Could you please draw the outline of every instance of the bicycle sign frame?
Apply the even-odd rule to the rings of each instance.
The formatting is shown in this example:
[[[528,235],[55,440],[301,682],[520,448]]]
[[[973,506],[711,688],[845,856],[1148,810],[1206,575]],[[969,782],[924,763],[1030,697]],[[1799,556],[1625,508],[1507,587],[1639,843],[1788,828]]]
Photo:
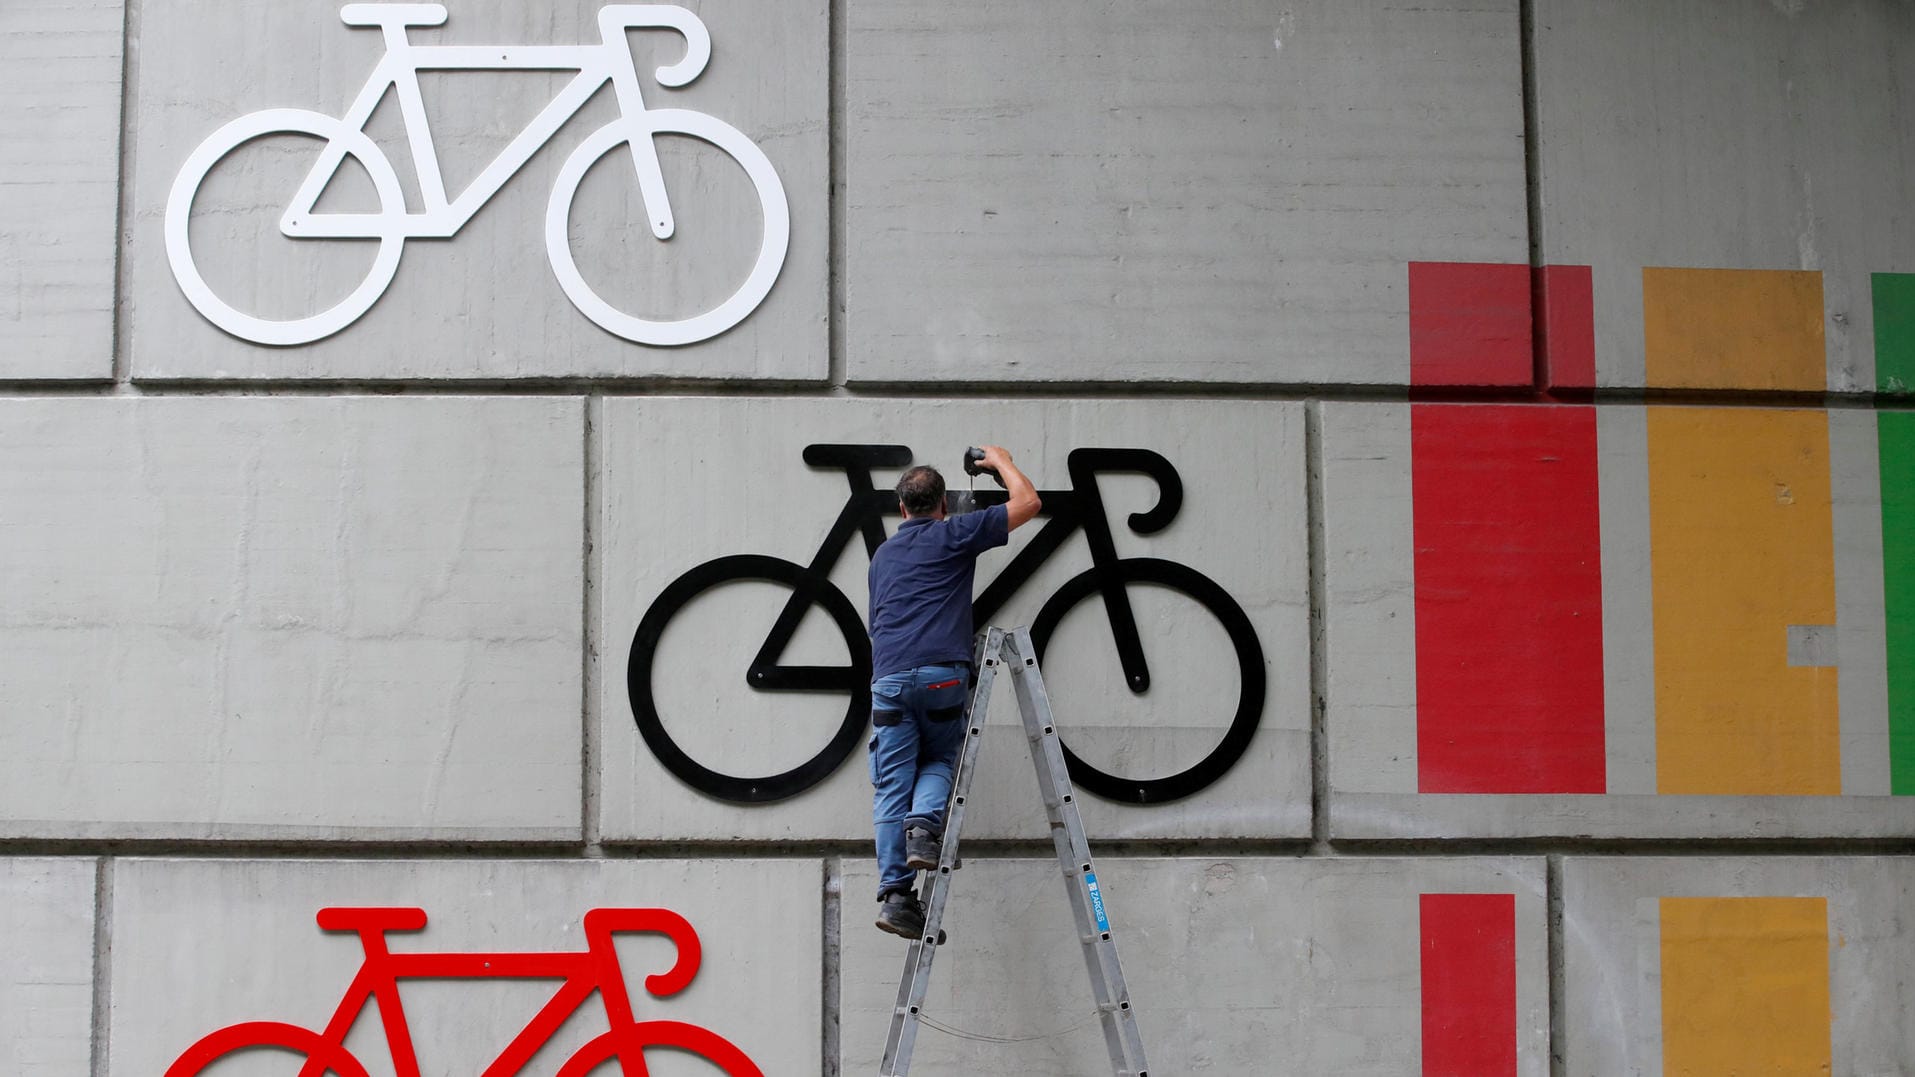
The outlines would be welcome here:
[[[345,1077],[367,1077],[367,1069],[345,1048],[345,1040],[369,1001],[376,1001],[396,1077],[419,1077],[419,1066],[397,986],[400,979],[559,979],[562,986],[483,1072],[481,1077],[508,1077],[519,1072],[595,991],[599,994],[612,1027],[581,1046],[558,1071],[558,1077],[582,1077],[615,1057],[626,1077],[642,1077],[649,1072],[642,1053],[650,1046],[698,1053],[731,1077],[764,1077],[757,1065],[731,1042],[701,1026],[666,1020],[636,1021],[612,939],[616,932],[658,932],[677,945],[676,962],[667,971],[646,977],[646,991],[659,999],[681,992],[696,976],[703,955],[695,930],[680,914],[662,908],[594,908],[582,918],[587,950],[570,952],[449,953],[394,953],[387,947],[387,933],[423,930],[428,917],[417,907],[332,907],[319,910],[316,922],[325,931],[358,933],[365,958],[323,1033],[275,1021],[247,1021],[221,1028],[195,1042],[166,1071],[164,1077],[192,1077],[232,1052],[258,1047],[276,1048],[306,1055],[299,1077],[320,1077],[329,1072]]]
[[[193,307],[224,331],[261,344],[305,344],[340,331],[371,308],[395,276],[406,238],[452,238],[604,85],[611,84],[620,115],[583,140],[560,168],[543,224],[549,262],[563,291],[580,312],[611,333],[635,342],[670,346],[710,339],[744,320],[768,294],[782,267],[789,243],[789,209],[781,182],[765,153],[736,128],[700,111],[647,108],[626,35],[627,29],[660,28],[678,31],[688,43],[683,59],[656,69],[655,78],[666,87],[685,86],[701,74],[710,60],[711,38],[701,19],[683,7],[667,4],[612,4],[598,10],[599,44],[510,46],[413,45],[407,27],[441,25],[448,15],[437,3],[348,3],[339,12],[347,25],[380,28],[387,50],[342,119],[293,107],[268,109],[238,117],[209,135],[184,162],[170,192],[165,215],[165,245],[173,273]],[[654,140],[659,134],[686,134],[711,144],[740,163],[759,196],[764,234],[753,266],[739,290],[710,310],[679,320],[647,320],[616,309],[586,284],[570,251],[569,228],[573,200],[588,169],[620,144],[628,145],[651,232],[659,241],[671,238],[676,228]],[[213,292],[193,261],[188,235],[193,200],[203,179],[223,157],[254,138],[281,133],[316,135],[325,145],[278,224],[280,233],[294,239],[377,240],[378,247],[369,276],[333,308],[301,319],[271,320],[238,311]],[[578,71],[455,199],[448,196],[419,87],[418,72],[430,70]],[[390,88],[398,100],[424,209],[410,212],[393,166],[363,129]],[[348,154],[360,159],[381,203],[379,213],[320,212],[316,206]]]
[[[808,565],[757,554],[728,555],[708,561],[680,575],[651,603],[634,633],[627,669],[627,688],[639,734],[659,761],[673,775],[707,795],[744,804],[786,799],[823,781],[855,751],[869,718],[871,661],[868,635],[860,613],[830,580],[832,570],[857,535],[870,556],[886,538],[883,517],[901,515],[896,492],[875,488],[872,469],[909,467],[913,454],[906,445],[812,444],[802,452],[807,465],[844,471],[850,494]],[[1144,583],[1182,592],[1206,608],[1227,632],[1240,672],[1239,703],[1218,745],[1196,765],[1155,779],[1123,777],[1095,768],[1062,744],[1072,782],[1098,796],[1130,803],[1158,803],[1186,797],[1217,781],[1244,754],[1260,722],[1267,684],[1263,653],[1254,628],[1238,603],[1217,583],[1186,565],[1160,558],[1120,558],[1095,477],[1108,472],[1141,473],[1158,483],[1159,499],[1151,509],[1129,515],[1128,526],[1136,535],[1166,529],[1183,506],[1182,480],[1168,459],[1148,449],[1078,448],[1067,457],[1073,489],[1040,491],[1046,523],[973,601],[974,620],[987,624],[1074,533],[1084,531],[1093,565],[1064,584],[1042,606],[1030,629],[1040,662],[1052,633],[1072,607],[1094,595],[1102,599],[1128,689],[1139,696],[1150,688],[1150,672],[1127,587]],[[847,692],[851,698],[843,721],[825,748],[798,766],[774,775],[746,777],[723,773],[691,758],[669,735],[653,697],[654,657],[669,620],[705,590],[739,580],[767,581],[793,591],[745,672],[746,684],[756,691]],[[851,657],[848,666],[781,665],[779,660],[814,602],[837,624]],[[975,495],[982,506],[1004,501],[1002,492]]]

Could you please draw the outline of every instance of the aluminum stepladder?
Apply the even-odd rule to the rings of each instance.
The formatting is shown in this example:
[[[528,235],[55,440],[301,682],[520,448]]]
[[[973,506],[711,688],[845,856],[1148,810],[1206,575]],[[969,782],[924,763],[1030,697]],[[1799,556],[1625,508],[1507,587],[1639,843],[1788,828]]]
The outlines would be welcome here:
[[[923,936],[909,944],[879,1077],[904,1077],[908,1072],[936,951],[942,942],[941,923],[959,855],[960,835],[994,681],[1001,667],[1009,666],[1051,833],[1089,975],[1114,1077],[1147,1077],[1147,1065],[1113,937],[1029,630],[1021,627],[1007,632],[993,625],[980,634],[976,681],[965,718],[968,726],[955,773],[937,869],[929,874]]]

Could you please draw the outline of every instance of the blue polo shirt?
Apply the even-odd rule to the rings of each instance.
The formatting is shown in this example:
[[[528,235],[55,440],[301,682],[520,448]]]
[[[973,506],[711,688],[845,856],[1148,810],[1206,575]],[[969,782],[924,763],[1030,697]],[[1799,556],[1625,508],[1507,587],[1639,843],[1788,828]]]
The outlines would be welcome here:
[[[874,678],[922,666],[973,661],[972,603],[976,558],[985,551],[1008,543],[1008,510],[1001,503],[979,511],[938,520],[928,517],[907,518],[873,555],[869,573],[869,620]]]

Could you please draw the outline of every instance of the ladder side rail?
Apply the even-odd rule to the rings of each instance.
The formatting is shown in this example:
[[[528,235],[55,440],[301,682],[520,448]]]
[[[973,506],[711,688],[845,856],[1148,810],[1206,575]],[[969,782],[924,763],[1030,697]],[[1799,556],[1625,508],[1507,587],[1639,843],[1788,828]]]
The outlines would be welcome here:
[[[1127,1039],[1119,1014],[1128,1014],[1129,1002],[1120,971],[1113,973],[1114,951],[1107,932],[1100,930],[1090,903],[1085,875],[1094,875],[1094,862],[1090,859],[1080,821],[1076,819],[1073,789],[1068,780],[1041,684],[1033,675],[1036,668],[1027,654],[1012,669],[1039,787],[1046,803],[1056,855],[1109,1056],[1117,1074],[1134,1072],[1126,1066]]]
[[[908,1000],[915,987],[919,950],[917,944],[913,943],[907,950],[904,968],[900,978],[898,997],[895,1002],[879,1073],[883,1077],[906,1074],[915,1038],[916,1015],[905,1016],[912,1004]]]
[[[1039,784],[1052,828],[1052,834],[1092,985],[1113,1071],[1120,1077],[1147,1072],[1140,1037],[1107,914],[1100,925],[1088,885],[1095,876],[1095,867],[1056,730],[1047,692],[1027,628],[1012,632],[1007,654]]]
[[[927,992],[953,869],[958,861],[959,837],[996,674],[1001,667],[1004,633],[994,626],[981,634],[974,667],[979,672],[963,719],[968,727],[954,777],[952,799],[947,808],[938,871],[927,874],[924,930],[921,937],[909,944],[880,1071],[881,1077],[903,1077],[907,1075],[919,1026],[923,999]]]
[[[1074,796],[1067,778],[1053,762],[1052,751],[1056,742],[1055,727],[1048,719],[1048,709],[1032,689],[1042,687],[1033,682],[1027,657],[1017,659],[1013,679],[1041,797],[1044,801],[1057,861],[1064,880],[1081,942],[1097,934],[1084,887],[1079,880],[1084,864],[1089,862],[1088,852],[1080,838],[1072,834],[1064,809],[1074,806]],[[1056,760],[1061,762],[1061,753],[1056,753]]]
[[[1002,668],[1003,631],[993,627],[986,630],[979,646],[974,668],[978,671],[964,717],[967,730],[954,775],[951,799],[947,807],[943,838],[940,849],[939,877],[945,878],[958,866],[961,825],[967,810],[969,789],[973,779],[980,750],[982,729],[988,716],[990,698],[998,671]]]
[[[955,869],[958,863],[962,823],[968,807],[969,791],[982,741],[982,731],[988,714],[990,694],[998,671],[1002,666],[1000,630],[993,628],[988,630],[971,699],[963,719],[967,727],[954,778],[951,800],[947,805],[937,870],[927,873],[925,938],[933,939],[937,937]]]

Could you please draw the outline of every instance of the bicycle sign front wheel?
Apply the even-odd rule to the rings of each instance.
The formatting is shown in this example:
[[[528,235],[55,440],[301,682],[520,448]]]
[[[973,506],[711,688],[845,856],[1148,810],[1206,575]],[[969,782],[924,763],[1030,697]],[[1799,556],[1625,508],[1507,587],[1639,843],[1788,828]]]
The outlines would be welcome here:
[[[589,136],[567,159],[555,181],[546,212],[546,243],[551,267],[563,291],[578,310],[608,332],[638,343],[660,346],[688,345],[714,337],[737,325],[766,298],[780,272],[789,245],[789,210],[784,189],[772,164],[760,148],[736,128],[709,115],[691,110],[660,109],[610,122]],[[685,135],[709,143],[739,163],[752,183],[761,212],[762,238],[753,266],[738,289],[710,310],[683,319],[645,319],[619,309],[599,295],[584,279],[573,256],[570,240],[572,209],[583,177],[600,159],[637,139],[652,139],[661,134]]]
[[[800,565],[771,556],[743,554],[717,558],[687,571],[666,588],[649,607],[633,637],[627,668],[628,693],[637,727],[648,748],[670,773],[706,794],[738,803],[762,803],[784,799],[809,789],[834,772],[857,747],[869,716],[870,646],[863,621],[853,604],[829,580],[815,579]],[[722,674],[749,673],[757,688],[846,692],[849,700],[841,724],[822,749],[797,766],[776,774],[747,776],[724,773],[693,758],[671,736],[657,706],[653,680],[661,673],[654,660],[668,624],[684,607],[714,588],[745,581],[769,582],[810,596],[810,602],[822,607],[842,634],[849,660],[844,666],[725,670]]]
[[[736,1045],[706,1028],[677,1021],[650,1019],[604,1033],[580,1048],[558,1073],[556,1077],[583,1077],[600,1073],[623,1072],[622,1064],[625,1058],[644,1055],[646,1048],[661,1048],[701,1058],[713,1064],[728,1077],[764,1077],[761,1069]],[[599,1068],[616,1059],[622,1062],[619,1070],[610,1071]]]
[[[1197,763],[1161,778],[1133,778],[1098,769],[1073,752],[1060,734],[1059,739],[1072,781],[1080,788],[1110,800],[1138,804],[1167,802],[1189,796],[1215,782],[1241,758],[1259,726],[1266,686],[1264,657],[1254,629],[1240,605],[1219,584],[1186,565],[1164,559],[1125,558],[1087,570],[1067,581],[1044,605],[1032,625],[1031,635],[1040,663],[1061,620],[1078,604],[1101,593],[1108,582],[1129,591],[1137,585],[1160,587],[1195,600],[1226,632],[1239,669],[1239,693],[1234,713],[1219,742]]]

